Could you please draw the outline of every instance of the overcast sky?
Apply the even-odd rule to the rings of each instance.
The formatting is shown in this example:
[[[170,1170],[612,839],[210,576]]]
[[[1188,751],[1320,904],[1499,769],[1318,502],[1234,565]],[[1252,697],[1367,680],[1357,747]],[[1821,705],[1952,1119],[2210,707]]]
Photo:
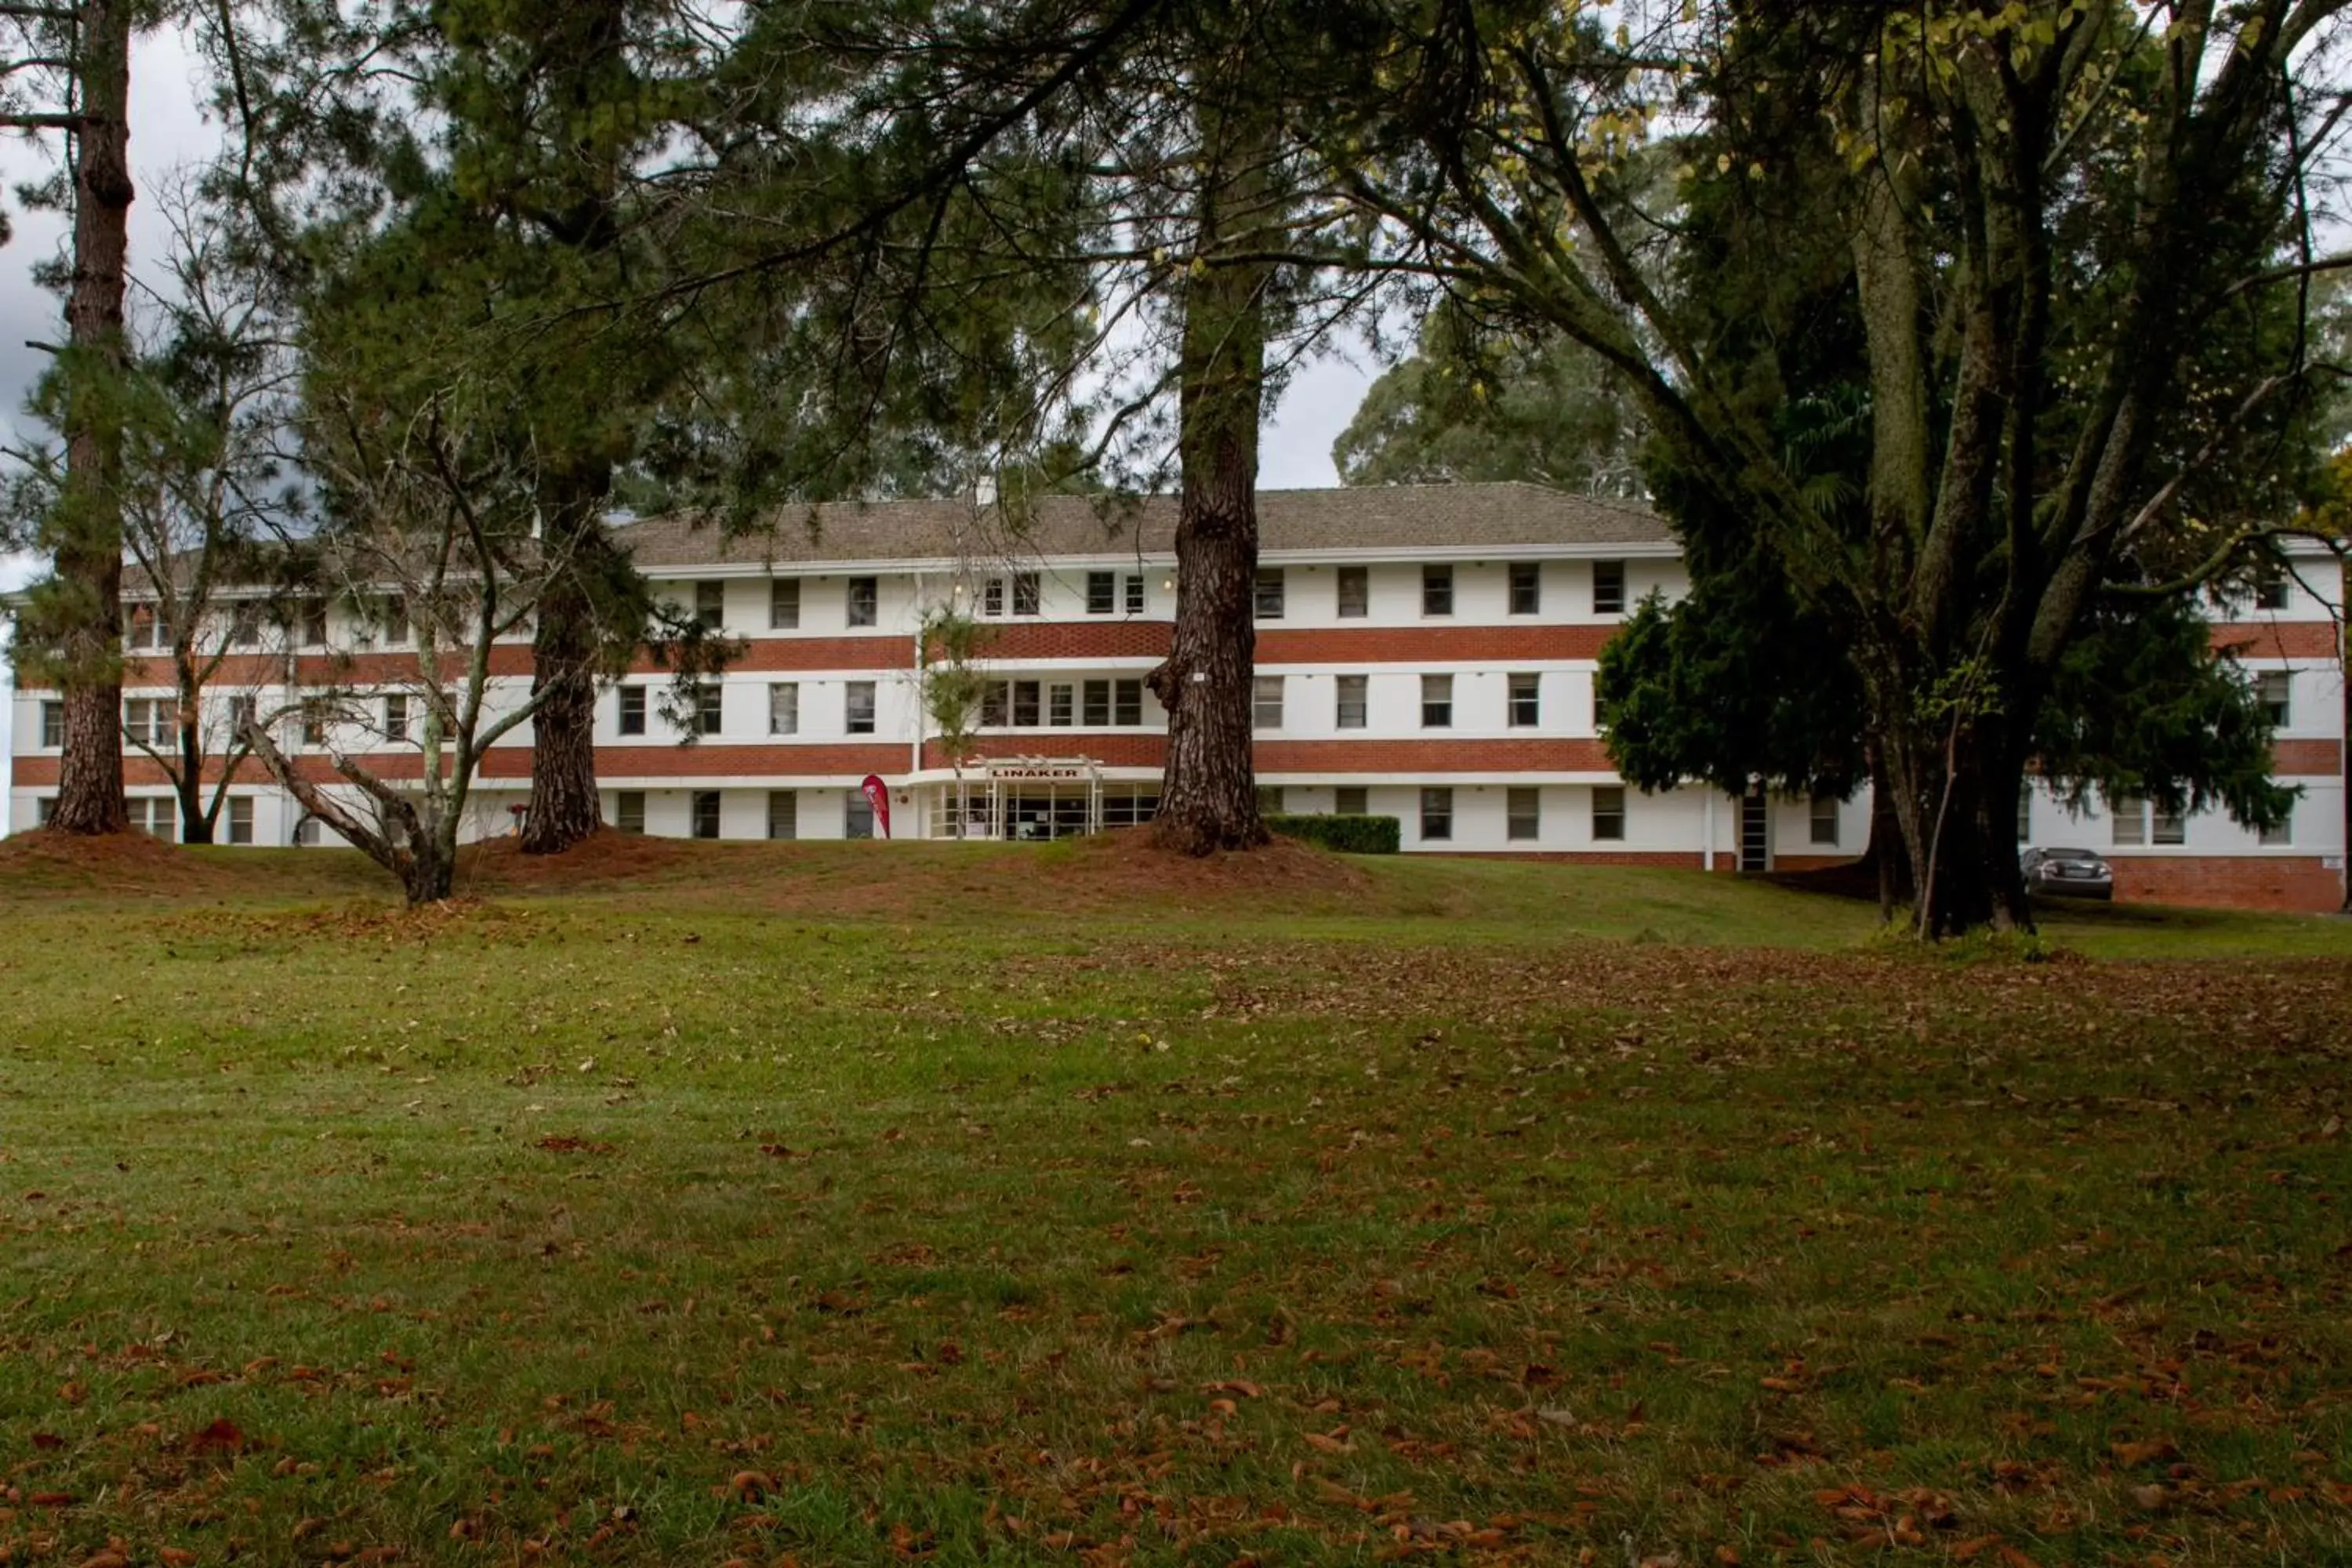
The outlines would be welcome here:
[[[0,405],[12,430],[21,425],[24,398],[46,359],[32,342],[55,342],[63,335],[60,301],[32,280],[37,265],[61,253],[68,229],[62,214],[25,212],[13,193],[17,183],[46,176],[55,156],[54,135],[41,143],[0,142],[0,175],[14,237],[0,252]],[[217,142],[220,132],[201,112],[200,67],[174,33],[142,39],[133,53],[131,147],[137,187],[150,194],[164,185],[173,172],[200,161]],[[1371,376],[1360,357],[1334,354],[1304,367],[1285,392],[1263,438],[1261,484],[1269,489],[1328,487],[1339,482],[1329,454],[1334,440],[1351,416]],[[160,208],[152,199],[134,203],[130,227],[133,277],[142,277],[164,239]],[[21,585],[33,567],[29,558],[0,556],[0,590]],[[0,666],[0,713],[5,713],[8,676]],[[0,721],[0,763],[5,760],[9,725]]]

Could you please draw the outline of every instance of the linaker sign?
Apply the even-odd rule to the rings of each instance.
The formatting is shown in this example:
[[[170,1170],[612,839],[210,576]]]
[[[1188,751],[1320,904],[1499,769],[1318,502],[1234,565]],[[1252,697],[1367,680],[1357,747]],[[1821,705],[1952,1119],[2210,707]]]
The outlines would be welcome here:
[[[989,777],[1000,780],[1028,781],[1075,781],[1085,778],[1087,771],[1081,766],[1071,764],[1016,764],[989,768]]]

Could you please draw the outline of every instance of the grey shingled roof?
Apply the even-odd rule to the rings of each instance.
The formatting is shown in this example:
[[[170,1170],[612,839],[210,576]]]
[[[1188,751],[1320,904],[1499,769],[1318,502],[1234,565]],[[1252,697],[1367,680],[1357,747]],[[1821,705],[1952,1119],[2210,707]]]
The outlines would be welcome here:
[[[782,509],[769,529],[725,541],[717,528],[683,514],[651,518],[622,525],[614,531],[641,568],[781,563],[979,559],[1005,554],[1045,558],[1170,551],[1177,503],[1170,495],[1125,500],[1055,496],[1040,499],[1024,528],[968,499],[832,503]],[[1641,503],[1575,496],[1532,484],[1500,482],[1260,491],[1259,501],[1262,551],[1454,551],[1552,546],[1656,546],[1673,542],[1665,521]]]

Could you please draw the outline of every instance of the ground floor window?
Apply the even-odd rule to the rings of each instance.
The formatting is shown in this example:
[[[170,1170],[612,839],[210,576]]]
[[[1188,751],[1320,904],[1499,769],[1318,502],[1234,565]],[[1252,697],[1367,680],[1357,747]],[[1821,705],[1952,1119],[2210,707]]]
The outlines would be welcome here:
[[[1103,826],[1107,829],[1143,826],[1151,821],[1156,815],[1159,804],[1156,789],[1138,788],[1124,790],[1106,788],[1102,798]]]
[[[1454,791],[1450,788],[1425,788],[1421,791],[1420,806],[1420,837],[1425,841],[1449,841],[1453,836]]]
[[[320,818],[306,813],[296,826],[292,840],[297,847],[312,847],[319,846],[322,840],[322,827]]]
[[[617,831],[625,834],[640,835],[646,833],[646,796],[643,791],[623,791],[616,794],[614,825]]]
[[[716,839],[720,837],[721,798],[719,791],[698,791],[692,795],[691,816],[691,834],[695,838]]]
[[[2258,841],[2263,847],[2280,847],[2291,845],[2294,841],[2293,829],[2293,812],[2291,805],[2287,814],[2274,826],[2262,827],[2258,832]]]
[[[845,836],[851,839],[872,839],[875,836],[875,814],[873,805],[861,791],[853,791],[845,796]]]
[[[1261,786],[1256,787],[1255,794],[1257,809],[1262,814],[1281,814],[1284,809],[1284,793],[1281,786]]]
[[[169,843],[176,839],[178,820],[177,803],[170,797],[132,797],[128,801],[130,826]]]
[[[1839,842],[1839,821],[1841,802],[1835,796],[1817,794],[1811,798],[1810,818],[1810,841],[1812,845],[1834,847]]]
[[[1596,786],[1591,793],[1591,837],[1598,842],[1622,842],[1625,837],[1625,792],[1622,786]]]
[[[777,791],[769,794],[767,812],[767,837],[772,840],[789,840],[797,838],[797,792]]]
[[[231,797],[227,804],[226,812],[227,831],[226,842],[232,845],[252,845],[255,841],[255,808],[253,797],[248,796]]]
[[[1369,790],[1361,786],[1342,786],[1335,789],[1335,810],[1337,814],[1357,816],[1369,814]]]
[[[1533,841],[1540,838],[1540,791],[1533,787],[1513,787],[1507,791],[1507,837],[1511,841]]]

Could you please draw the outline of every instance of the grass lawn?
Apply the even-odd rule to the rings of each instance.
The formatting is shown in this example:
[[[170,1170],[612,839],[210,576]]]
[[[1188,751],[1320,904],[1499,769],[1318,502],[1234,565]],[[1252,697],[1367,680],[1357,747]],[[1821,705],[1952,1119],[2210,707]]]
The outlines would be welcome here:
[[[1421,860],[1171,871],[1105,848],[673,845],[566,879],[498,860],[476,868],[488,900],[405,915],[353,856],[176,851],[110,890],[66,861],[0,855],[0,1563],[1333,1563],[1408,1558],[1693,1567],[1732,1562],[2352,1563],[2352,925],[2123,910],[2054,920],[2066,963],[1951,963],[1872,943],[1870,909],[1768,887],[1651,871]]]

